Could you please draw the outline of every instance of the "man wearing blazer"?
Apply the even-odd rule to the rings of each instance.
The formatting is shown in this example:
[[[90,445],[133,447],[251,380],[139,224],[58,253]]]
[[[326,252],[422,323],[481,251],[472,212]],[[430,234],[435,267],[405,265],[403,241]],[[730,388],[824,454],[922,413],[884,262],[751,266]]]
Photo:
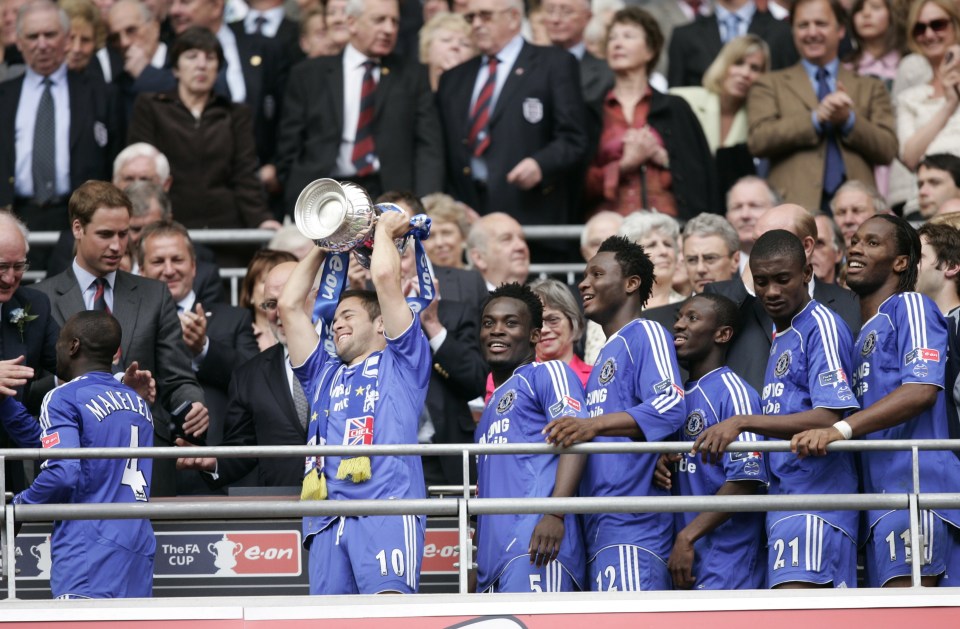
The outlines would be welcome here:
[[[768,12],[759,10],[753,0],[717,0],[714,14],[709,16],[699,16],[693,22],[678,27],[673,31],[669,46],[668,80],[670,87],[700,86],[703,75],[714,60],[725,43],[737,37],[748,33],[757,35],[769,44],[771,55],[771,68],[778,69],[795,64],[798,58],[788,24],[775,19]]]
[[[22,9],[18,27],[18,46],[22,50],[27,67],[24,75],[0,84],[0,170],[0,207],[11,205],[32,230],[59,230],[67,227],[67,198],[77,186],[89,179],[108,179],[117,139],[114,126],[115,110],[108,86],[86,74],[69,71],[64,63],[68,41],[67,17],[56,5],[46,0],[33,0]],[[46,250],[31,253],[31,262],[41,268],[46,259]],[[36,134],[36,128],[53,132]]]
[[[843,24],[844,9],[837,0],[798,0],[792,10],[793,36],[802,61],[788,68],[761,76],[750,90],[747,103],[749,125],[748,146],[753,156],[770,158],[769,182],[785,201],[828,212],[830,200],[845,179],[874,184],[874,166],[890,163],[897,156],[898,144],[890,98],[882,83],[872,77],[861,77],[839,65],[838,49],[845,32]]]
[[[175,306],[169,291],[163,283],[129,274],[118,269],[128,239],[130,200],[112,184],[100,181],[89,181],[78,188],[70,198],[70,218],[78,252],[70,268],[36,285],[51,301],[53,318],[61,325],[75,313],[84,310],[108,310],[121,323],[122,335],[116,369],[119,374],[133,361],[137,361],[142,369],[151,371],[156,381],[156,402],[153,407],[157,445],[172,445],[167,413],[184,404],[189,405],[183,430],[193,434],[202,434],[208,426],[208,415],[202,392],[191,367]],[[176,487],[173,463],[158,459],[154,464],[151,495],[175,495]]]
[[[441,134],[425,67],[394,54],[397,37],[399,10],[397,0],[365,0],[348,4],[348,9],[361,12],[347,16],[352,39],[340,55],[307,60],[297,65],[292,72],[286,94],[278,144],[278,171],[284,184],[288,211],[292,209],[301,190],[314,179],[325,177],[352,181],[366,188],[372,199],[389,190],[413,190],[419,197],[440,190],[443,182],[443,148]]]
[[[266,312],[271,332],[279,343],[260,353],[236,369],[229,386],[223,446],[283,445],[300,446],[306,443],[306,426],[309,421],[307,401],[301,387],[297,394],[301,399],[300,406],[294,399],[294,387],[300,387],[299,382],[293,375],[288,356],[286,335],[276,305],[283,287],[296,266],[296,262],[285,262],[271,269],[264,281],[264,302],[255,305]],[[302,456],[283,459],[270,457],[260,460],[253,458],[184,458],[177,463],[179,468],[199,470],[207,485],[216,489],[249,482],[262,487],[295,487],[297,495],[303,479],[304,460]]]
[[[736,303],[741,314],[741,325],[728,354],[727,365],[759,391],[763,388],[767,354],[772,343],[773,323],[760,302],[753,294],[752,277],[747,280],[735,276],[732,280],[708,284],[704,292],[712,292],[724,295]],[[756,236],[775,229],[783,229],[796,235],[801,241],[810,265],[817,238],[817,227],[813,215],[802,207],[794,204],[787,204],[774,207],[763,215],[756,224]],[[812,297],[838,314],[850,329],[854,337],[858,334],[861,324],[859,301],[853,292],[836,285],[818,281],[814,277],[809,287]],[[745,286],[744,281],[750,281],[750,290]]]
[[[0,387],[16,393],[16,399],[24,403],[33,415],[38,415],[41,399],[31,393],[31,386],[42,371],[54,372],[56,364],[55,345],[60,328],[51,316],[49,299],[43,293],[19,285],[24,274],[28,248],[21,223],[8,212],[0,212]],[[8,485],[15,492],[25,488],[23,461],[7,461],[5,465]],[[15,447],[1,424],[0,426],[0,448]],[[26,384],[15,386],[25,379]]]
[[[507,213],[523,224],[562,224],[577,216],[582,168],[588,152],[587,116],[581,91],[579,65],[575,56],[556,48],[534,46],[524,41],[520,33],[524,6],[517,0],[470,0],[467,17],[472,19],[472,38],[481,55],[443,73],[437,96],[446,145],[448,192],[483,215],[496,211]],[[565,250],[539,242],[534,255],[542,261],[569,259]]]

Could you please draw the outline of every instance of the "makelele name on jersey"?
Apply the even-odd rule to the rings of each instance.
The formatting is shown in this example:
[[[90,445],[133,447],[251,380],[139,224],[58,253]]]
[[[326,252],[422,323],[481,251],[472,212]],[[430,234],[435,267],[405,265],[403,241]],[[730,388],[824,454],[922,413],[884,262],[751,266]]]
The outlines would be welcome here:
[[[123,410],[134,412],[144,417],[148,422],[154,423],[148,406],[141,397],[132,395],[126,391],[108,389],[102,393],[90,398],[84,405],[101,423],[105,418],[115,412]]]

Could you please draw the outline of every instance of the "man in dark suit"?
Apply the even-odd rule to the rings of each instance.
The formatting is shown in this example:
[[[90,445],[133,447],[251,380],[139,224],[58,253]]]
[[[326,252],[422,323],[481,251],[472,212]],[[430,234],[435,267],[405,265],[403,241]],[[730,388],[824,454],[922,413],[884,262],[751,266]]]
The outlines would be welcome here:
[[[156,380],[157,402],[154,406],[155,428],[158,446],[172,444],[167,413],[185,403],[190,406],[184,425],[185,432],[198,435],[207,430],[208,414],[203,402],[203,393],[194,375],[170,292],[164,284],[117,270],[127,243],[130,215],[130,200],[113,185],[102,181],[89,181],[78,188],[71,197],[69,205],[71,223],[77,246],[76,257],[69,269],[38,284],[37,288],[49,297],[53,305],[53,318],[61,325],[75,313],[84,310],[108,310],[120,323],[122,328],[121,351],[118,357],[117,371],[122,372],[127,364],[137,361],[142,369],[151,371]],[[152,495],[173,495],[176,489],[174,466],[157,459],[154,465],[154,477],[151,485]]]
[[[753,293],[752,279],[736,277],[728,281],[712,283],[706,286],[705,292],[713,292],[724,295],[736,303],[741,313],[741,328],[728,354],[728,365],[760,392],[763,386],[767,355],[772,342],[773,322]],[[809,265],[812,259],[818,234],[815,219],[811,213],[798,205],[786,204],[772,208],[759,219],[756,226],[757,237],[765,232],[777,229],[783,229],[796,235],[803,244]],[[861,324],[859,303],[855,294],[834,284],[829,284],[812,279],[810,289],[813,298],[840,315],[856,338]],[[750,289],[745,285],[744,281],[750,281]]]
[[[580,68],[581,90],[589,113],[593,116],[598,116],[598,121],[602,126],[602,100],[613,86],[614,82],[613,74],[603,59],[599,59],[588,52],[584,42],[584,31],[592,16],[591,6],[589,0],[545,0],[542,4],[548,36],[553,44],[568,51],[578,59]],[[594,147],[595,141],[589,146]]]
[[[41,399],[30,394],[33,381],[43,371],[54,372],[56,364],[55,345],[60,328],[51,316],[49,299],[42,293],[20,285],[23,274],[28,267],[26,263],[28,248],[21,223],[8,212],[0,212],[0,395],[12,395],[25,404],[33,415],[37,416]],[[19,461],[6,461],[7,487],[16,492],[25,488],[23,463]],[[6,432],[0,424],[0,448],[15,447]]]
[[[397,38],[398,0],[364,0],[347,6],[361,13],[348,16],[352,38],[341,55],[306,60],[293,70],[286,95],[278,145],[278,167],[285,189],[288,212],[303,188],[315,178],[328,177],[359,183],[374,199],[387,190],[411,190],[420,196],[441,190],[443,180],[443,147],[441,133],[425,68],[393,53]]]
[[[777,20],[764,10],[759,10],[753,0],[716,0],[714,14],[709,16],[699,16],[693,22],[676,28],[670,38],[668,80],[670,87],[700,86],[703,75],[714,60],[726,42],[748,33],[757,35],[766,41],[770,48],[772,69],[784,68],[797,62],[798,58],[788,24]]]
[[[304,445],[306,441],[306,426],[309,420],[306,397],[293,375],[288,356],[286,335],[277,310],[277,301],[291,273],[296,267],[296,262],[284,262],[271,269],[264,281],[264,302],[258,305],[266,312],[271,331],[279,342],[236,369],[230,384],[222,445],[238,446],[259,445]],[[298,494],[303,477],[304,457],[284,459],[271,457],[260,460],[253,458],[185,458],[178,461],[178,468],[204,471],[202,478],[214,489],[236,484],[256,470],[254,485],[266,487],[295,487]]]
[[[75,188],[88,179],[107,179],[116,139],[114,126],[115,112],[108,88],[88,75],[68,71],[64,60],[68,42],[69,22],[65,14],[54,4],[45,0],[34,0],[22,8],[18,22],[18,44],[27,65],[26,75],[0,84],[0,176],[0,207],[10,204],[32,230],[58,230],[67,227],[67,199]],[[44,269],[47,251],[31,252],[31,262]]]
[[[763,74],[752,87],[747,100],[747,112],[749,123],[748,148],[754,156],[771,160],[768,181],[784,201],[830,212],[829,203],[843,181],[855,180],[873,185],[875,166],[889,163],[897,156],[898,143],[890,97],[882,83],[875,78],[858,75],[840,65],[839,50],[845,31],[845,10],[838,0],[797,0],[792,9],[792,31],[802,61],[780,71]]]
[[[160,38],[161,25],[154,13],[141,0],[119,0],[110,9],[108,16],[108,24],[111,40],[111,45],[122,61],[122,70],[113,76],[113,84],[117,86],[123,101],[123,113],[129,120],[136,95],[141,92],[148,91],[160,81],[169,81],[164,69],[167,64],[168,47]]]
[[[445,135],[449,193],[482,214],[498,211],[507,213],[524,225],[566,223],[577,215],[580,172],[588,152],[587,116],[580,85],[578,59],[558,49],[534,46],[525,42],[520,34],[524,6],[516,0],[470,0],[467,16],[472,19],[472,37],[481,55],[442,74],[438,92],[439,111]],[[563,243],[542,243],[533,249],[539,262],[569,259]]]
[[[183,340],[191,354],[193,370],[204,392],[204,397],[210,416],[210,425],[207,435],[207,445],[218,445],[222,441],[228,388],[234,370],[259,352],[253,333],[252,321],[249,311],[222,303],[206,303],[199,298],[194,289],[198,265],[195,251],[186,228],[177,223],[159,222],[147,226],[143,231],[138,252],[140,275],[166,283],[176,305],[183,333]]]

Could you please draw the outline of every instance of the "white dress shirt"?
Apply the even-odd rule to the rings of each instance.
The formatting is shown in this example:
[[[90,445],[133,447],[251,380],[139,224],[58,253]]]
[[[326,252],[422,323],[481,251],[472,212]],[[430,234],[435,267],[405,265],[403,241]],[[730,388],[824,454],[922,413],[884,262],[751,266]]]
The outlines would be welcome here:
[[[494,55],[498,60],[496,72],[497,76],[493,95],[488,107],[490,117],[494,113],[497,101],[504,85],[511,73],[525,41],[519,33],[498,52]],[[486,56],[484,58],[473,89],[469,109],[467,113],[468,119],[480,94],[489,74],[489,67]],[[471,162],[472,178],[486,182],[488,171],[484,157],[471,156]]]
[[[32,153],[37,112],[44,89],[43,78],[27,66],[15,118],[15,194],[24,197],[33,197]],[[52,82],[51,89],[55,112],[56,189],[58,195],[67,195],[70,191],[70,159],[69,138],[71,118],[67,68],[65,63],[49,76]]]
[[[217,38],[221,45],[226,63],[226,79],[232,102],[237,103],[243,103],[246,99],[246,90],[241,61],[237,47],[236,37],[231,29],[223,24],[217,34]]]
[[[250,9],[244,20],[244,29],[247,34],[255,34],[257,29],[256,21],[258,17],[262,17],[266,20],[261,27],[261,34],[266,37],[271,38],[276,37],[279,28],[285,14],[283,5],[264,11]]]

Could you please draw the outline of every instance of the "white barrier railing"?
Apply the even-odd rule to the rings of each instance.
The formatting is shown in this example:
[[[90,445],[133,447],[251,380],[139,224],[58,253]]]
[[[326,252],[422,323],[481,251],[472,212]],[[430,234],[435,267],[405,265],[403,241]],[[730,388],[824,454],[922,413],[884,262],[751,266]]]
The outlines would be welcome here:
[[[913,492],[908,494],[853,494],[750,496],[593,497],[517,499],[469,497],[469,459],[471,455],[554,454],[559,450],[547,444],[428,444],[356,446],[230,446],[189,448],[191,457],[264,458],[352,455],[386,456],[461,455],[463,463],[463,494],[458,499],[322,501],[272,501],[268,503],[219,501],[122,504],[2,505],[0,534],[3,574],[8,580],[8,598],[16,598],[14,535],[15,523],[75,519],[180,519],[271,518],[325,515],[389,515],[416,514],[457,517],[460,549],[459,592],[467,594],[467,575],[472,563],[472,546],[469,535],[470,515],[528,513],[698,512],[707,511],[757,512],[820,509],[847,510],[888,509],[910,511],[911,557],[921,557],[919,529],[920,509],[960,509],[960,493],[920,493],[918,455],[920,450],[960,450],[960,440],[857,440],[832,443],[829,451],[912,451]],[[184,454],[183,448],[143,448],[0,449],[0,495],[5,495],[6,483],[4,461],[17,460],[128,458],[132,449],[138,458],[178,458]],[[652,454],[689,452],[690,442],[629,443],[585,443],[562,451],[566,453],[599,454],[621,452]],[[732,442],[727,451],[789,452],[786,441]],[[920,587],[920,561],[911,563],[913,587]]]

